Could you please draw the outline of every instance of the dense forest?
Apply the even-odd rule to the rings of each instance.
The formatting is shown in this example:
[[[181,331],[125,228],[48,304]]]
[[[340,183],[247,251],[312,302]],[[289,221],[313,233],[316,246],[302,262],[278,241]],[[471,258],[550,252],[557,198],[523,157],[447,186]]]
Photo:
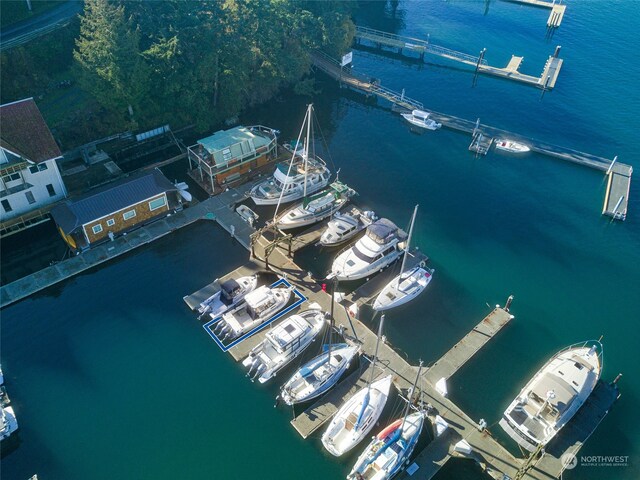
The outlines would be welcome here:
[[[92,118],[111,131],[132,130],[167,123],[174,125],[195,124],[200,131],[207,130],[246,107],[264,101],[286,86],[292,86],[299,94],[313,91],[312,81],[303,79],[310,67],[309,51],[320,48],[337,57],[349,48],[355,32],[351,16],[355,7],[355,2],[336,0],[315,1],[293,0],[190,0],[132,1],[85,0],[83,13],[76,23],[57,33],[57,41],[38,41],[37,48],[18,48],[2,56],[3,101],[15,100],[11,96],[27,96],[25,88],[49,85],[58,72],[67,68],[69,74],[100,110],[101,119]]]

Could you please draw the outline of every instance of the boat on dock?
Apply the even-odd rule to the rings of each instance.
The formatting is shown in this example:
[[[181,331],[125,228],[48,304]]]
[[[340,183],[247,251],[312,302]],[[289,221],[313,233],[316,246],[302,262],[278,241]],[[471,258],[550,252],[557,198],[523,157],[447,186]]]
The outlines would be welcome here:
[[[535,375],[525,386],[505,411],[499,423],[507,434],[522,447],[530,451],[544,447],[575,414],[587,400],[601,378],[603,346],[598,340],[570,346],[554,355]]]
[[[262,286],[245,296],[245,301],[228,312],[223,314],[221,319],[213,330],[214,334],[223,341],[237,338],[270,319],[274,315],[285,307],[294,288],[290,286],[280,286],[274,287]]]
[[[323,232],[319,241],[319,245],[327,247],[331,247],[339,245],[353,238],[371,224],[377,219],[373,211],[366,211],[361,213],[344,213],[336,212],[328,223],[326,228]]]
[[[0,409],[0,440],[3,440],[7,438],[14,432],[18,429],[18,425],[16,417],[12,407],[10,406],[2,406]]]
[[[292,156],[289,164],[278,164],[272,177],[260,183],[252,188],[249,195],[256,205],[275,205],[295,201],[320,190],[328,185],[331,174],[324,161],[319,157],[311,153],[313,149],[312,127],[313,105],[309,105],[300,132],[298,139],[294,144],[296,148],[291,148]],[[306,129],[306,135],[304,143],[299,142]]]
[[[530,151],[530,147],[523,143],[507,139],[495,139],[495,148],[498,150],[502,150],[511,153],[525,153]]]
[[[424,264],[420,264],[405,272],[406,261],[409,254],[410,243],[418,207],[417,204],[413,213],[408,237],[404,251],[403,259],[400,274],[392,279],[382,290],[378,295],[373,304],[373,310],[378,311],[387,310],[404,304],[414,299],[423,292],[432,279],[434,270],[426,268]]]
[[[260,383],[264,383],[275,376],[277,372],[301,354],[312,342],[321,330],[325,323],[327,314],[316,307],[300,313],[292,315],[267,333],[264,340],[250,351],[249,355],[242,362],[245,367],[250,368],[247,374],[253,381],[257,378]]]
[[[421,371],[420,368],[407,403],[403,417],[392,423],[375,436],[371,442],[357,460],[347,479],[352,480],[387,480],[395,476],[403,467],[413,451],[423,428],[426,415],[422,410],[409,414],[411,399]]]
[[[401,114],[403,118],[413,125],[422,128],[430,130],[436,130],[441,128],[442,124],[430,118],[430,112],[426,112],[421,110],[414,109],[411,113],[403,113]]]
[[[356,242],[353,246],[339,254],[332,264],[330,277],[335,277],[339,280],[355,280],[363,278],[375,273],[389,265],[400,257],[404,251],[407,234],[388,219],[382,218],[367,227],[365,235]]]
[[[246,222],[253,227],[255,223],[259,218],[259,215],[247,206],[245,205],[241,205],[236,208],[236,213]]]
[[[362,440],[375,426],[382,412],[387,401],[392,382],[392,375],[388,375],[380,380],[373,382],[379,344],[382,332],[385,317],[383,313],[380,320],[376,344],[376,348],[371,367],[371,375],[367,385],[356,393],[348,400],[343,405],[334,416],[329,426],[322,437],[322,442],[325,448],[334,456],[340,456],[350,450]]]
[[[276,220],[276,225],[279,229],[284,230],[291,229],[314,224],[331,216],[344,206],[356,192],[345,184],[336,180],[331,184],[329,188],[313,196],[306,198],[300,203],[283,212],[280,217]]]
[[[208,314],[212,317],[210,318],[215,318],[223,314],[228,310],[243,302],[246,295],[254,290],[257,285],[257,275],[241,277],[237,279],[230,279],[224,282],[220,286],[220,290],[202,302],[198,308],[200,314],[199,319]]]

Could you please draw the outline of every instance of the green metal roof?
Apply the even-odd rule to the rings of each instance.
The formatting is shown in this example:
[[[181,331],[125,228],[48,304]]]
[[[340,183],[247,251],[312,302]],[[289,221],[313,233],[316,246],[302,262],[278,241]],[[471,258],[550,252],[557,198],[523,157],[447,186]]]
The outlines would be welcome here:
[[[212,135],[198,141],[208,152],[212,154],[236,144],[248,141],[252,142],[255,149],[269,144],[271,140],[261,135],[257,135],[245,127],[240,126],[227,130],[223,130],[216,132]]]

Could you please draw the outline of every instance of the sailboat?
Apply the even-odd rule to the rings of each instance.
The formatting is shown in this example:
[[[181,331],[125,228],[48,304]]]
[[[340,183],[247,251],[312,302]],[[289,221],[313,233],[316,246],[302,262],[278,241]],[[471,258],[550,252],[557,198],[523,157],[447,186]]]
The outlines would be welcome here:
[[[416,215],[418,208],[416,204],[412,217],[408,237],[405,248],[403,258],[400,274],[392,279],[382,290],[378,295],[373,304],[373,309],[377,311],[387,310],[404,304],[412,300],[422,293],[432,279],[434,271],[433,269],[427,269],[422,265],[418,265],[408,271],[405,271],[407,257],[409,254],[410,244]]]
[[[350,398],[337,412],[322,437],[322,442],[325,448],[334,456],[340,456],[350,450],[362,440],[372,430],[379,418],[387,401],[392,381],[392,374],[373,382],[379,344],[382,333],[384,318],[384,313],[380,321],[375,352],[371,366],[371,375],[367,385]]]
[[[312,148],[312,121],[313,105],[309,104],[298,138],[292,151],[292,157],[289,165],[283,164],[278,164],[272,177],[260,183],[252,188],[249,195],[256,205],[273,205],[295,201],[320,190],[328,185],[331,174],[325,163],[321,158],[310,152]],[[306,139],[303,145],[301,142],[301,138],[306,128]]]
[[[283,212],[281,216],[276,220],[276,225],[279,229],[283,230],[296,228],[313,224],[331,216],[345,205],[356,192],[345,184],[337,180],[331,184],[329,188],[315,195],[305,199],[300,203]]]
[[[329,341],[325,351],[302,366],[295,373],[282,387],[280,397],[288,406],[304,402],[320,396],[336,384],[342,375],[348,368],[352,359],[356,356],[361,347],[344,344],[332,344],[333,327],[334,317],[333,313],[334,299],[331,299],[331,324],[329,330]]]
[[[422,410],[409,414],[411,400],[422,369],[421,363],[414,383],[409,395],[403,418],[397,420],[388,426],[375,436],[364,452],[360,455],[351,471],[347,477],[348,480],[359,480],[363,479],[374,480],[388,480],[397,474],[411,455],[421,433],[426,415]]]

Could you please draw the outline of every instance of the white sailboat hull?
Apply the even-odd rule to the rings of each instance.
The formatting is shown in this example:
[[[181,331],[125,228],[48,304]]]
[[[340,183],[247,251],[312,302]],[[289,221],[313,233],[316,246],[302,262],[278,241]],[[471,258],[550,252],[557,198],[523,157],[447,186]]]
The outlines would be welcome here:
[[[421,267],[417,267],[407,272],[399,274],[387,284],[379,294],[374,302],[373,307],[374,311],[383,311],[391,309],[407,303],[419,296],[425,289],[432,279],[433,274],[433,270],[427,270]]]
[[[360,390],[345,403],[335,415],[322,437],[322,442],[325,448],[334,456],[340,456],[350,450],[366,437],[376,424],[385,406],[392,382],[392,376],[390,375]],[[368,392],[369,400],[363,412],[363,406]]]

